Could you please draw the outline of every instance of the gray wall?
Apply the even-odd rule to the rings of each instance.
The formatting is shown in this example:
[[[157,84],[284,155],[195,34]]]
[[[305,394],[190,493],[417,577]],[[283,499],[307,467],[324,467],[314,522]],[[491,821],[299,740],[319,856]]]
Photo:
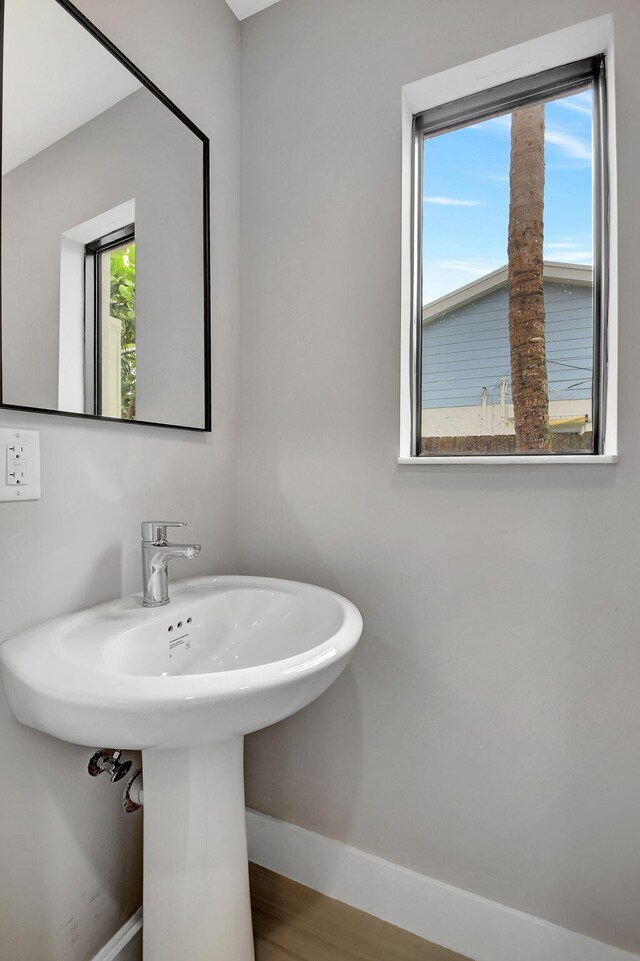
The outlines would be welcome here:
[[[631,950],[640,951],[638,796],[640,792],[638,679],[640,672],[638,561],[640,438],[640,393],[638,387],[640,273],[635,265],[640,244],[640,114],[637,101],[637,52],[640,47],[640,8],[630,0],[539,0],[446,0],[283,0],[244,24],[242,339],[241,565],[245,571],[305,579],[339,590],[361,607],[366,631],[352,665],[331,691],[299,716],[249,739],[247,800],[254,807],[435,877]],[[398,467],[400,269],[401,85],[612,9],[616,24],[620,195],[621,461],[617,467]]]
[[[191,522],[186,535],[205,543],[201,558],[188,567],[175,567],[173,575],[236,569],[236,380],[237,372],[240,56],[240,28],[223,0],[139,0],[134,5],[124,0],[81,0],[79,6],[211,136],[214,147],[212,223],[213,359],[213,435],[195,436],[184,432],[95,423],[2,410],[1,423],[41,430],[43,498],[37,503],[0,504],[0,596],[2,615],[0,639],[50,616],[139,589],[139,524],[142,519],[171,515]],[[87,961],[140,903],[140,817],[125,817],[120,809],[121,789],[102,778],[91,780],[86,773],[87,751],[40,735],[16,723],[0,690],[0,848],[3,857],[0,884],[1,956],[12,961]]]
[[[60,246],[62,233],[130,199],[136,201],[136,310],[137,372],[136,417],[140,420],[203,427],[203,352],[202,142],[146,89],[139,90],[3,176],[2,236],[3,316],[2,320],[4,396],[7,403],[58,410],[58,344],[60,328]],[[170,392],[166,390],[167,377],[181,388]]]

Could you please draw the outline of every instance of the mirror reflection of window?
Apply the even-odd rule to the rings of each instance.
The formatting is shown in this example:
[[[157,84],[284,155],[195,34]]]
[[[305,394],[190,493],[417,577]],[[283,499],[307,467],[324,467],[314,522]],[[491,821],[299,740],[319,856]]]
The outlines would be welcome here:
[[[100,341],[100,354],[102,395],[100,413],[106,416],[132,420],[135,415],[136,361],[135,306],[135,240],[120,247],[102,253],[100,259],[101,286]]]
[[[136,273],[134,224],[88,243],[85,247],[87,291],[85,321],[85,341],[94,345],[91,355],[87,354],[87,381],[94,383],[95,413],[108,417],[131,420],[135,418],[136,394]]]

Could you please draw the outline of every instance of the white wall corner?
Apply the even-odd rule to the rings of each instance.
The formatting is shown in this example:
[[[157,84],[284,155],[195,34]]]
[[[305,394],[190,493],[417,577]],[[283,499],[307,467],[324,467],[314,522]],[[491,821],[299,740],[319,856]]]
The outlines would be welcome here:
[[[247,829],[250,860],[322,893],[406,930],[424,939],[478,961],[638,961],[639,955],[629,953],[540,919],[443,883],[291,824],[247,810]]]
[[[116,933],[102,949],[93,957],[92,961],[142,961],[142,944],[141,933],[143,924],[141,907]]]
[[[239,20],[243,20],[272,5],[279,0],[227,0],[228,5]]]

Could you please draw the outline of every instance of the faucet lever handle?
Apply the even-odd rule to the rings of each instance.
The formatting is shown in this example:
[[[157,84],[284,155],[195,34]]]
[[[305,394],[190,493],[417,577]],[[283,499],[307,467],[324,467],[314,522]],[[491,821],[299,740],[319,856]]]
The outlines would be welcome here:
[[[188,522],[182,521],[146,521],[141,523],[141,532],[142,540],[152,542],[166,542],[167,538],[167,528],[172,527],[186,527]]]

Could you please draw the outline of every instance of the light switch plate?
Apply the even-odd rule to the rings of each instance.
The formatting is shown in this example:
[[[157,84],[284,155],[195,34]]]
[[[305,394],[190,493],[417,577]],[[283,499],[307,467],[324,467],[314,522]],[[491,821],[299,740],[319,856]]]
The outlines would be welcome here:
[[[0,427],[0,501],[17,501],[38,500],[41,496],[39,431]]]

